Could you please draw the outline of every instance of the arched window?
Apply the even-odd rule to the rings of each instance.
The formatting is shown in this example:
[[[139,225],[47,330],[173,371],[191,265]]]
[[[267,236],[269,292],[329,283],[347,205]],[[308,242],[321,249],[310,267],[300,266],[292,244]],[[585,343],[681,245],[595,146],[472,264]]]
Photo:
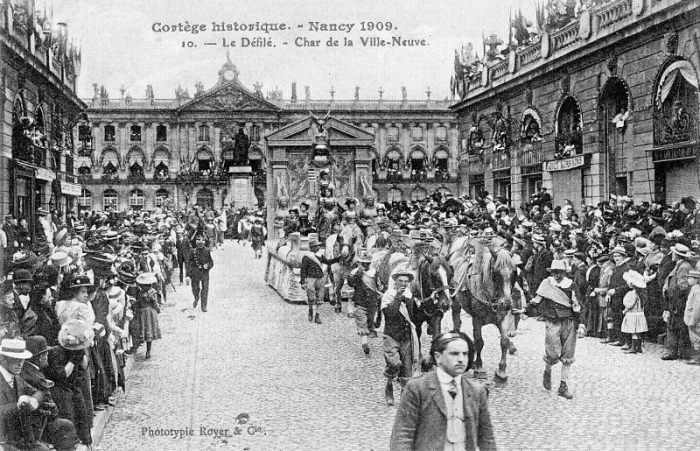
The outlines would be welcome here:
[[[213,168],[213,155],[211,151],[206,148],[202,148],[197,152],[198,170],[203,173],[209,173]]]
[[[18,96],[15,100],[13,106],[13,112],[12,119],[13,123],[12,136],[12,154],[13,158],[25,161],[31,162],[33,158],[33,153],[30,139],[26,136],[30,131],[31,120],[27,115],[23,99]]]
[[[527,108],[523,113],[520,130],[520,138],[523,143],[534,143],[543,141],[542,134],[542,122],[538,112],[531,108]]]
[[[118,193],[113,189],[109,189],[104,191],[103,196],[103,210],[107,210],[111,208],[111,209],[116,210],[118,209]]]
[[[144,171],[143,167],[137,162],[135,162],[129,167],[129,171],[128,178],[130,183],[141,183],[145,180]]]
[[[582,128],[582,122],[581,111],[578,103],[574,97],[568,96],[562,102],[557,115],[556,126],[556,143],[555,158],[564,158],[578,154],[583,153]]]
[[[418,187],[412,191],[411,196],[411,200],[414,201],[420,201],[426,198],[427,196],[427,192],[424,188]]]
[[[386,153],[383,166],[387,169],[387,180],[392,181],[397,181],[402,179],[402,169],[401,165],[402,155],[399,149],[393,148]]]
[[[83,188],[79,197],[78,202],[79,210],[92,210],[92,194],[88,189]]]
[[[135,210],[139,210],[143,209],[145,202],[144,192],[139,189],[135,189],[130,192],[129,198],[129,207]]]
[[[424,180],[427,176],[427,168],[426,155],[424,151],[420,148],[414,148],[410,155],[410,165],[411,175],[410,173],[411,180],[416,181]]]
[[[155,193],[155,206],[158,207],[162,207],[165,202],[169,197],[169,193],[167,189],[161,188],[162,189],[158,189]]]
[[[389,203],[396,202],[400,202],[402,199],[402,192],[400,189],[396,188],[392,188],[388,191],[387,196],[387,202]]]
[[[655,95],[654,145],[665,145],[696,140],[698,136],[697,124],[698,100],[698,92],[699,86],[697,73],[691,63],[685,60],[679,60],[670,64],[664,71],[659,79]]]
[[[155,168],[155,173],[154,177],[158,180],[164,180],[168,179],[169,175],[169,169],[167,165],[163,162],[161,161]]]
[[[120,165],[119,155],[115,149],[110,146],[102,151],[101,159],[101,163],[105,174],[111,174],[116,173],[117,169]],[[113,169],[113,172],[107,172],[107,167],[110,166],[110,170]]]
[[[203,208],[208,207],[213,208],[214,197],[212,192],[208,189],[202,187],[197,194],[197,205]]]
[[[440,148],[435,151],[433,158],[433,165],[435,169],[435,178],[439,180],[445,180],[449,179],[449,154],[446,148]]]
[[[92,181],[92,172],[90,167],[86,165],[84,165],[78,168],[78,183],[83,184],[88,183]]]
[[[624,136],[621,132],[625,129],[630,113],[629,94],[626,86],[620,77],[612,77],[607,82],[602,91],[599,104],[606,163],[604,167],[606,172],[605,185],[611,194],[620,194],[627,193],[627,175],[616,164],[619,157],[623,156],[623,150]]]

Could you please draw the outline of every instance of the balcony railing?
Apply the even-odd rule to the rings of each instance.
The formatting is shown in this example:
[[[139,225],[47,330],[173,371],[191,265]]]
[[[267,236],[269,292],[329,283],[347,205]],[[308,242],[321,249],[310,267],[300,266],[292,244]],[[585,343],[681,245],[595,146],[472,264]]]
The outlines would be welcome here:
[[[523,146],[520,156],[520,165],[525,166],[542,163],[544,160],[544,152],[540,143],[528,143]]]
[[[228,176],[223,174],[211,174],[199,172],[191,172],[187,173],[181,174],[176,178],[176,183],[228,183]]]
[[[556,51],[564,48],[574,43],[578,40],[579,36],[579,30],[580,22],[577,20],[559,30],[553,33],[551,37],[552,47],[552,51]]]
[[[129,174],[127,177],[127,183],[132,184],[142,184],[146,182],[146,178],[144,174]]]
[[[633,11],[632,6],[632,0],[621,0],[623,1],[613,2],[603,7],[594,14],[598,18],[599,24],[599,29],[604,29],[632,15]]]
[[[81,184],[89,184],[94,183],[94,179],[92,174],[82,174],[77,176],[78,183]]]
[[[511,162],[510,153],[506,150],[499,151],[494,151],[492,158],[492,166],[494,170],[508,168],[511,166]]]
[[[117,183],[119,182],[119,178],[118,174],[102,174],[101,179],[102,183],[111,183],[109,184]]]

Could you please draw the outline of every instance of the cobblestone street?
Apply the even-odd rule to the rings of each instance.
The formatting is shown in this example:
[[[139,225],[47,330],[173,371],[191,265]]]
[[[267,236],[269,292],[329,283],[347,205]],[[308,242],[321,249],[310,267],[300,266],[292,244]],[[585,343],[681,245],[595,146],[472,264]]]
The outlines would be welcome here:
[[[396,409],[385,406],[383,396],[381,338],[371,339],[371,358],[364,357],[352,319],[334,313],[328,304],[322,307],[322,326],[307,322],[306,306],[285,303],[263,280],[266,259],[254,259],[251,248],[228,241],[223,249],[211,251],[216,264],[211,273],[209,312],[193,311],[190,287],[177,285],[177,293],[169,293],[169,303],[159,317],[164,339],[154,342],[151,360],[142,360],[146,349],[140,348],[126,388],[96,449],[100,450],[281,450],[386,450]],[[686,365],[684,361],[661,362],[659,345],[647,344],[642,355],[623,355],[621,351],[590,338],[580,340],[569,384],[575,399],[568,401],[556,395],[560,366],[554,368],[552,393],[541,388],[544,323],[531,319],[524,321],[515,340],[520,352],[508,360],[509,381],[504,387],[491,387],[490,408],[500,450],[697,450],[696,426],[700,417],[700,368]],[[485,328],[485,367],[491,379],[500,353],[495,327]],[[467,317],[463,329],[472,335]],[[448,329],[452,322],[446,318],[442,327]]]

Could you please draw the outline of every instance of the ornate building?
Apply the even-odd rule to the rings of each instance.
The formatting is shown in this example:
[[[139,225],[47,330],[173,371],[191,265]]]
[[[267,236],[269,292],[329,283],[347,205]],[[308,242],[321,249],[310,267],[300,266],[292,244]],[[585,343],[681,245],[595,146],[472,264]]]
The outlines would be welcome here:
[[[636,201],[673,202],[686,195],[700,196],[698,157],[698,70],[700,66],[700,9],[697,2],[678,0],[591,0],[582,2],[584,9],[553,8],[547,16],[538,13],[538,33],[528,33],[522,19],[512,23],[518,43],[501,52],[496,51],[500,41],[494,36],[484,43],[492,49],[486,53],[488,61],[482,65],[458,54],[453,86],[462,99],[452,107],[459,117],[462,160],[460,171],[463,188],[472,194],[484,190],[510,198],[515,206],[521,205],[542,186],[549,188],[557,205],[569,198],[577,208],[581,202],[594,203],[607,199],[609,195],[633,195]],[[549,4],[565,3],[552,0]]]
[[[265,136],[312,115],[325,116],[329,111],[332,117],[371,134],[374,144],[371,149],[371,166],[374,189],[379,200],[398,200],[424,197],[437,189],[458,194],[458,142],[457,123],[447,101],[424,100],[407,100],[405,89],[401,101],[384,100],[380,89],[378,100],[359,100],[359,87],[353,100],[335,100],[333,90],[329,100],[313,100],[307,86],[304,99],[297,98],[293,83],[291,99],[282,99],[278,90],[264,96],[258,84],[251,91],[241,83],[237,67],[229,59],[219,70],[217,83],[207,91],[200,82],[191,98],[186,89],[178,88],[174,99],[156,99],[152,89],[148,87],[145,99],[134,99],[122,92],[121,99],[110,99],[106,89],[95,86],[94,98],[86,100],[90,122],[79,127],[80,150],[76,162],[80,182],[84,188],[79,202],[81,208],[101,210],[110,207],[122,210],[130,207],[151,209],[160,206],[166,199],[180,207],[196,204],[219,207],[230,201],[228,168],[235,164],[236,135],[242,130],[250,144],[249,157],[254,173],[255,194],[261,204],[266,196],[268,152]],[[305,183],[312,185],[318,174],[308,170]],[[338,193],[342,199],[351,194],[361,197],[361,193]]]
[[[30,232],[34,230],[35,215],[38,208],[54,210],[61,214],[74,207],[81,190],[75,179],[73,153],[73,129],[82,117],[81,113],[86,107],[75,94],[76,80],[80,72],[81,52],[70,42],[65,24],[52,24],[47,14],[36,9],[34,0],[0,0],[0,103],[3,107],[2,128],[0,135],[0,214],[12,214],[18,219],[27,218]]]

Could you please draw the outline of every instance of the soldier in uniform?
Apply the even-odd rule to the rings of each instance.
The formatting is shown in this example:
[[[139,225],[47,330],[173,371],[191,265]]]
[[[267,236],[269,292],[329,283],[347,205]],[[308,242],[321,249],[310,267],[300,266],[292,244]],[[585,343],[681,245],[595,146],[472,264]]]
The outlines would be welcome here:
[[[209,272],[213,266],[213,260],[211,256],[209,248],[205,246],[206,238],[201,231],[195,235],[194,239],[196,246],[190,253],[187,266],[186,273],[191,282],[192,291],[194,296],[193,308],[196,308],[201,298],[201,308],[203,312],[207,312],[209,280]]]

